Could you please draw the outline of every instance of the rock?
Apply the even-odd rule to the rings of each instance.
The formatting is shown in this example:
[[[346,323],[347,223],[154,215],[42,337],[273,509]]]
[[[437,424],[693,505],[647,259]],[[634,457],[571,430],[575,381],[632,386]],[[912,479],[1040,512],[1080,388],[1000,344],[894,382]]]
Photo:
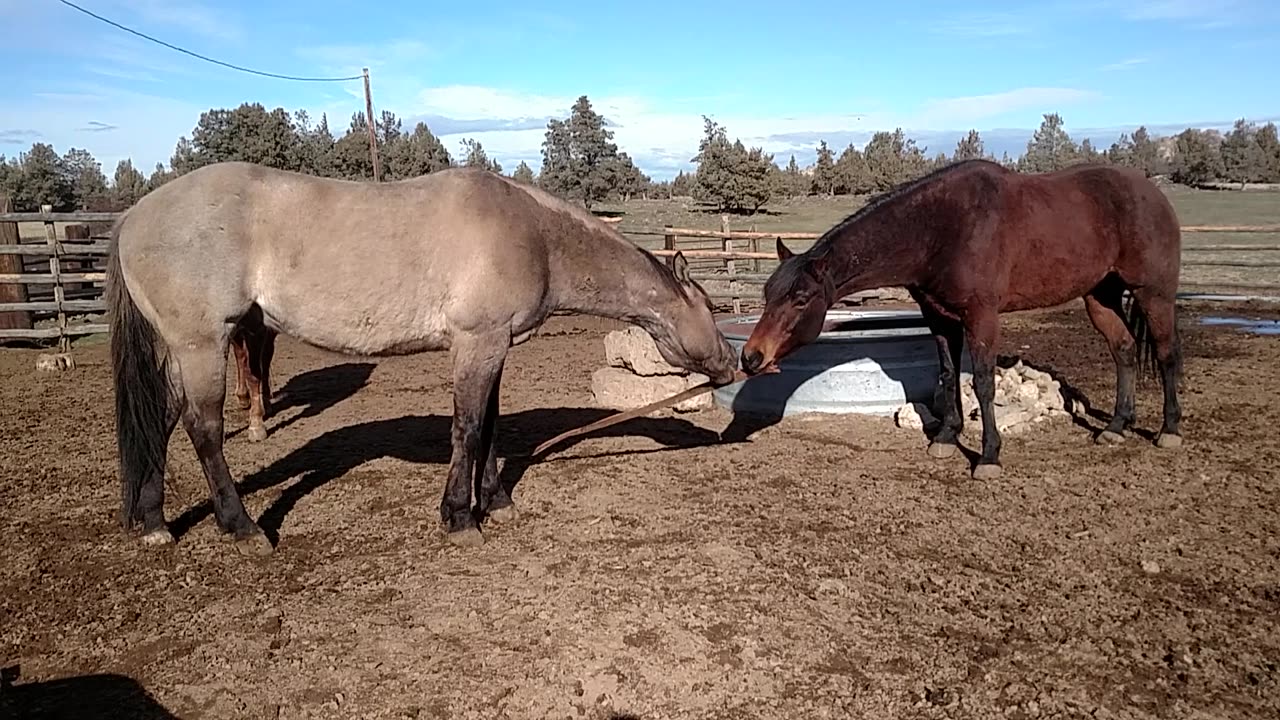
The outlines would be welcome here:
[[[1161,569],[1158,563],[1152,560],[1142,560],[1141,565],[1143,572],[1150,575],[1154,575],[1160,573]]]
[[[37,371],[44,372],[57,372],[71,370],[75,369],[76,365],[74,359],[70,354],[54,353],[42,353],[37,356],[35,367]]]
[[[632,409],[665,399],[689,388],[707,381],[708,377],[695,373],[683,376],[673,375],[639,376],[621,368],[605,366],[592,374],[592,391],[595,401],[599,406],[617,410]],[[713,403],[710,392],[681,402],[673,408],[679,412],[689,412],[711,407]]]
[[[1004,432],[1015,425],[1028,422],[1031,418],[1032,414],[1026,410],[1019,407],[998,406],[995,410],[995,420],[998,431]]]
[[[608,333],[604,340],[607,363],[612,367],[628,369],[640,376],[687,375],[687,370],[671,365],[664,360],[651,336],[637,326],[631,326],[626,329]]]
[[[1018,392],[1018,398],[1024,403],[1030,402],[1033,403],[1037,400],[1040,394],[1040,388],[1034,381],[1028,380],[1024,380],[1019,387]]]
[[[927,407],[921,403],[909,403],[901,406],[895,412],[895,421],[899,428],[922,430],[927,426],[934,424],[938,422]]]

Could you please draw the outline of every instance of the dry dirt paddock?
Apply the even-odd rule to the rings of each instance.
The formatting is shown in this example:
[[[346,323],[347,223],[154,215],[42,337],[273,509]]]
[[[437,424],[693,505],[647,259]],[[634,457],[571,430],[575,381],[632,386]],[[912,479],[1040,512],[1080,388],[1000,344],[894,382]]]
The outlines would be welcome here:
[[[987,484],[970,480],[965,459],[931,460],[921,434],[870,418],[787,420],[739,442],[717,443],[733,418],[722,410],[634,421],[561,447],[536,464],[519,462],[541,439],[606,414],[591,407],[589,374],[603,363],[603,323],[559,318],[513,355],[504,380],[501,447],[522,517],[516,524],[486,529],[486,545],[466,551],[444,542],[436,512],[448,455],[449,397],[444,354],[371,361],[327,355],[282,339],[274,371],[280,409],[265,444],[246,442],[244,413],[229,402],[227,455],[254,517],[279,540],[271,558],[244,558],[215,533],[202,476],[185,434],[173,437],[168,513],[180,535],[176,548],[145,548],[120,531],[105,343],[79,348],[74,375],[35,374],[33,351],[0,352],[3,557],[0,561],[0,716],[23,718],[1037,718],[1280,718],[1280,449],[1280,339],[1199,324],[1200,312],[1280,318],[1277,310],[1197,306],[1184,310],[1186,446],[1162,452],[1141,436],[1118,448],[1095,447],[1088,428],[1062,420],[1005,440],[1005,475]],[[1103,343],[1076,307],[1004,318],[1006,350],[1082,389],[1104,411],[1111,408],[1114,372]],[[1140,428],[1158,428],[1156,385],[1139,394]]]

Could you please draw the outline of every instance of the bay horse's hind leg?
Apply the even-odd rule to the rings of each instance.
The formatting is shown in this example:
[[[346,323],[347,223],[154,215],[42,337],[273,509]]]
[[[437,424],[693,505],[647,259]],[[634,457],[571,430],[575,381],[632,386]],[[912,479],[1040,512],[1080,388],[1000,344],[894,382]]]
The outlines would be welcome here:
[[[242,406],[249,410],[247,437],[252,442],[261,442],[269,436],[264,422],[271,416],[271,395],[269,373],[271,360],[274,352],[276,333],[265,326],[259,309],[255,306],[238,324],[232,336],[232,343],[237,359],[238,376],[237,394],[242,383],[245,387],[246,400],[242,400]]]
[[[196,451],[209,487],[216,522],[220,530],[233,536],[242,552],[267,554],[272,551],[271,543],[248,515],[231,477],[223,451],[224,426],[223,413],[226,391],[226,335],[220,337],[206,336],[185,344],[175,353],[185,400],[181,410],[181,421]]]
[[[452,349],[454,410],[452,426],[452,456],[440,508],[441,516],[449,541],[457,546],[472,547],[482,545],[484,540],[477,526],[476,514],[472,507],[472,493],[478,469],[482,474],[487,469],[489,448],[482,454],[484,431],[490,408],[497,404],[493,397],[510,345],[510,332],[488,332],[455,336]]]
[[[1172,292],[1163,292],[1149,285],[1131,290],[1137,306],[1129,322],[1137,329],[1138,354],[1140,358],[1150,345],[1154,346],[1156,364],[1161,376],[1163,395],[1163,419],[1161,429],[1156,441],[1158,447],[1168,449],[1179,448],[1182,443],[1180,427],[1181,410],[1177,395],[1177,391],[1182,369],[1182,358],[1180,340],[1176,324],[1176,300]]]
[[[1116,390],[1115,407],[1109,424],[1097,437],[1095,441],[1100,444],[1119,444],[1124,442],[1124,431],[1135,422],[1136,343],[1125,320],[1123,302],[1124,285],[1116,275],[1109,275],[1084,297],[1087,312],[1093,325],[1105,339],[1116,366]]]
[[[239,405],[242,409],[249,409],[252,405],[248,386],[249,366],[247,339],[242,329],[237,328],[230,340],[237,370],[237,380],[235,392]]]

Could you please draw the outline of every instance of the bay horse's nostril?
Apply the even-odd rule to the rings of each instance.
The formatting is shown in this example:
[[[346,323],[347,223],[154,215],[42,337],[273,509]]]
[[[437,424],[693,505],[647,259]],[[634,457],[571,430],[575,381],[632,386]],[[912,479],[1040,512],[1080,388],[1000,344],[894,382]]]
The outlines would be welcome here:
[[[753,374],[760,369],[763,359],[763,355],[759,351],[744,349],[741,356],[741,365],[743,370],[749,374]]]

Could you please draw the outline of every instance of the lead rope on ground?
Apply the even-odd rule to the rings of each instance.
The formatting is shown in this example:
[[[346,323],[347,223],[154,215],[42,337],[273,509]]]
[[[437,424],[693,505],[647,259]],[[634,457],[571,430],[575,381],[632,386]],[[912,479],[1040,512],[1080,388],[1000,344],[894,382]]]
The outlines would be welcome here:
[[[656,401],[642,407],[620,412],[589,424],[565,432],[537,446],[530,457],[537,457],[549,448],[568,438],[584,434],[657,411],[713,390],[720,386],[707,382],[690,388],[662,400]],[[733,382],[738,382],[747,379],[747,375],[740,370],[735,370]]]

